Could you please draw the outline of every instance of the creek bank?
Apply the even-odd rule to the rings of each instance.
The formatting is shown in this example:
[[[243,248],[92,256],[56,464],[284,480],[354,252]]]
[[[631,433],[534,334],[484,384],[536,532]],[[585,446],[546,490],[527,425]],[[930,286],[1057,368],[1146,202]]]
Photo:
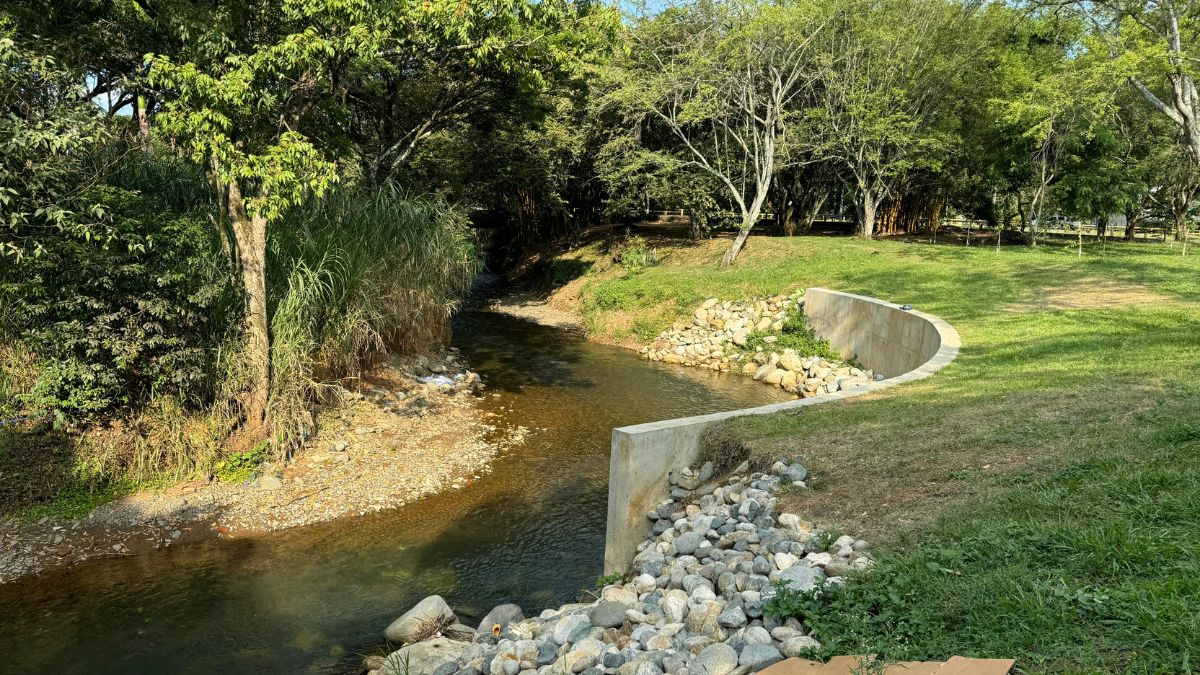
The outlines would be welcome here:
[[[550,299],[542,298],[532,293],[519,292],[507,294],[489,301],[483,306],[487,310],[525,319],[543,325],[570,330],[582,330],[582,324],[578,316],[573,312],[557,305]]]
[[[803,322],[803,330],[812,332],[803,318],[804,290],[792,294],[729,301],[709,297],[693,311],[690,322],[678,321],[649,344],[640,348],[639,353],[650,360],[721,371],[731,371],[753,376],[754,380],[783,389],[799,398],[807,398],[857,387],[884,378],[869,369],[862,369],[842,361],[805,353],[786,347],[787,331],[796,329],[790,324]]]
[[[431,595],[389,626],[384,636],[405,646],[387,656],[369,657],[362,666],[372,675],[650,675],[675,674],[738,675],[758,671],[787,657],[807,654],[821,647],[795,619],[780,620],[767,614],[769,603],[782,588],[801,592],[843,582],[847,574],[871,566],[867,542],[822,531],[796,514],[775,512],[780,488],[805,489],[806,470],[798,463],[775,462],[769,473],[752,472],[746,461],[726,480],[712,482],[712,463],[671,474],[671,498],[646,515],[652,528],[623,579],[603,588],[595,602],[567,604],[527,619],[518,606],[500,605],[474,630],[462,624],[442,598]]]
[[[508,424],[473,404],[483,385],[478,375],[466,369],[454,349],[429,357],[395,358],[367,372],[354,390],[341,389],[335,403],[316,413],[318,434],[288,461],[264,464],[247,480],[231,484],[211,478],[180,483],[162,490],[140,492],[105,504],[78,520],[41,519],[33,524],[15,518],[0,522],[0,584],[56,567],[78,564],[95,558],[134,555],[212,537],[249,536],[395,508],[443,490],[463,488],[489,471],[489,463],[503,449],[521,443],[528,430]]]

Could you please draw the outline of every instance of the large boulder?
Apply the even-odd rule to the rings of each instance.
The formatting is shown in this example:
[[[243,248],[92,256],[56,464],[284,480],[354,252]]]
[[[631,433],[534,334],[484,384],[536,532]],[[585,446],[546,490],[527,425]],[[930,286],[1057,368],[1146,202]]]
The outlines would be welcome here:
[[[590,618],[585,614],[575,614],[563,617],[553,626],[552,635],[554,642],[560,645],[574,642],[586,636],[591,627]]]
[[[442,666],[451,662],[456,662],[466,647],[467,643],[450,640],[446,638],[439,637],[427,641],[409,645],[389,655],[380,669],[380,675],[431,675]]]
[[[515,604],[510,603],[500,605],[492,609],[488,614],[484,616],[479,625],[478,632],[484,634],[501,633],[509,624],[522,622],[526,617],[519,606]]]
[[[687,630],[696,634],[712,637],[720,633],[721,628],[718,622],[718,618],[724,608],[724,604],[714,600],[703,600],[699,602],[689,602],[688,613],[685,620]]]
[[[430,627],[453,624],[457,622],[457,618],[445,600],[440,595],[432,595],[425,598],[388,626],[384,633],[386,639],[395,643],[409,644],[418,640],[430,631]]]
[[[717,643],[705,647],[690,663],[689,671],[695,675],[725,675],[738,667],[739,656],[735,648],[723,643]]]
[[[757,672],[782,660],[783,656],[775,646],[770,644],[747,644],[742,651],[738,662],[740,666],[748,667],[751,672]]]
[[[666,592],[660,604],[661,609],[666,620],[670,623],[682,623],[687,616],[688,608],[688,596],[684,591],[677,589],[673,589]]]
[[[800,372],[804,371],[803,363],[803,359],[793,352],[785,351],[780,357],[778,364],[781,367],[789,371]]]
[[[590,637],[581,640],[568,649],[559,659],[557,663],[562,672],[580,673],[587,669],[595,666],[599,661],[600,656],[607,646],[599,640]]]
[[[703,539],[700,533],[694,532],[687,532],[674,539],[673,542],[679,555],[691,555],[696,551]]]
[[[782,641],[781,650],[785,656],[792,657],[797,657],[806,656],[815,651],[820,650],[821,644],[812,637],[799,635],[788,638]]]
[[[594,607],[590,613],[590,623],[594,626],[599,626],[604,628],[617,627],[621,626],[625,620],[625,615],[628,608],[625,604],[619,602],[608,600],[602,600]]]
[[[779,574],[778,580],[784,582],[790,590],[802,592],[810,591],[822,585],[826,575],[819,568],[810,566],[806,564],[796,564]]]

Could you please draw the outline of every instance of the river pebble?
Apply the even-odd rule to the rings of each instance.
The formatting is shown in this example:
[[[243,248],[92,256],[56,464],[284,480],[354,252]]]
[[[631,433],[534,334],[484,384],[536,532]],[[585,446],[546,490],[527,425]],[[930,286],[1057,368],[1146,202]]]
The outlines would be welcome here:
[[[799,353],[789,348],[775,348],[790,316],[802,312],[804,290],[789,295],[777,295],[764,298],[755,297],[729,301],[709,297],[695,309],[690,320],[678,322],[638,351],[643,357],[650,360],[721,371],[739,372],[765,384],[781,388],[803,399],[858,387],[884,378],[868,369],[861,369],[851,364]],[[689,477],[682,477],[672,483],[688,488]],[[752,340],[754,336],[761,337],[760,343]],[[802,476],[790,480],[803,481]]]
[[[489,675],[631,675],[751,673],[790,657],[810,655],[822,646],[794,619],[768,616],[763,609],[781,588],[811,590],[841,582],[841,576],[871,565],[866,542],[845,536],[834,539],[796,514],[777,513],[776,491],[807,471],[795,461],[777,463],[769,473],[752,473],[746,463],[713,491],[686,495],[686,501],[666,501],[646,515],[653,526],[623,580],[603,588],[595,602],[551,608],[529,620],[513,605],[502,606],[509,623],[496,620],[498,608],[488,615],[472,643],[461,641],[455,656],[437,664],[425,661],[406,675],[484,674]],[[673,473],[673,482],[702,472],[689,469]],[[416,606],[440,606],[436,595]]]

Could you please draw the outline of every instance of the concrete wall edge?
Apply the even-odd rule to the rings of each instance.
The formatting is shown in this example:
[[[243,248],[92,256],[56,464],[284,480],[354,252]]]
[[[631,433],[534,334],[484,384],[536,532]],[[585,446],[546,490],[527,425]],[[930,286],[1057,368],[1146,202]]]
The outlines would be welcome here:
[[[809,288],[805,298],[819,295],[825,300],[839,302],[846,306],[864,303],[919,317],[936,331],[939,345],[934,354],[916,367],[895,376],[850,389],[813,397],[748,408],[626,426],[613,429],[610,463],[608,517],[605,558],[605,573],[620,571],[631,562],[636,542],[642,538],[647,527],[645,517],[646,503],[654,494],[666,498],[665,478],[670,471],[693,463],[698,453],[700,433],[709,425],[736,417],[793,411],[829,402],[853,398],[931,376],[956,359],[961,349],[961,337],[955,328],[941,318],[879,299],[822,288]],[[642,485],[640,492],[634,488],[632,476],[636,473]],[[645,482],[648,473],[658,486]],[[635,473],[633,466],[635,460],[639,465]]]

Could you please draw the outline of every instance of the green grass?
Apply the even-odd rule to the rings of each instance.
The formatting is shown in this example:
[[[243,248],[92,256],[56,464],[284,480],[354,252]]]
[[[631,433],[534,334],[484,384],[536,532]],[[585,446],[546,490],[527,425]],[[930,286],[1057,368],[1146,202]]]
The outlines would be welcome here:
[[[215,465],[214,470],[217,478],[226,483],[235,484],[245,482],[254,476],[268,456],[271,444],[264,442],[247,451],[229,455]]]
[[[831,361],[841,361],[842,357],[835,351],[827,341],[819,338],[798,310],[793,309],[788,311],[780,332],[776,334],[754,331],[747,336],[745,351],[754,352],[761,348],[765,351],[791,349],[804,356],[818,356]],[[776,341],[768,343],[765,338],[769,335],[775,335]]]
[[[1013,658],[1028,672],[1190,672],[1200,652],[1200,260],[1159,244],[1122,244],[1088,247],[1079,259],[1070,243],[995,249],[809,237],[790,239],[755,238],[734,269],[717,268],[720,246],[666,253],[666,263],[628,276],[614,269],[587,282],[581,307],[596,330],[631,316],[681,317],[706,297],[736,298],[820,285],[909,304],[950,321],[963,335],[959,360],[932,378],[847,402],[786,414],[741,418],[726,427],[760,454],[805,454],[815,488],[782,497],[787,510],[878,544],[879,562],[873,571],[801,611],[828,654],[872,652],[889,659],[944,658],[954,654]]]

